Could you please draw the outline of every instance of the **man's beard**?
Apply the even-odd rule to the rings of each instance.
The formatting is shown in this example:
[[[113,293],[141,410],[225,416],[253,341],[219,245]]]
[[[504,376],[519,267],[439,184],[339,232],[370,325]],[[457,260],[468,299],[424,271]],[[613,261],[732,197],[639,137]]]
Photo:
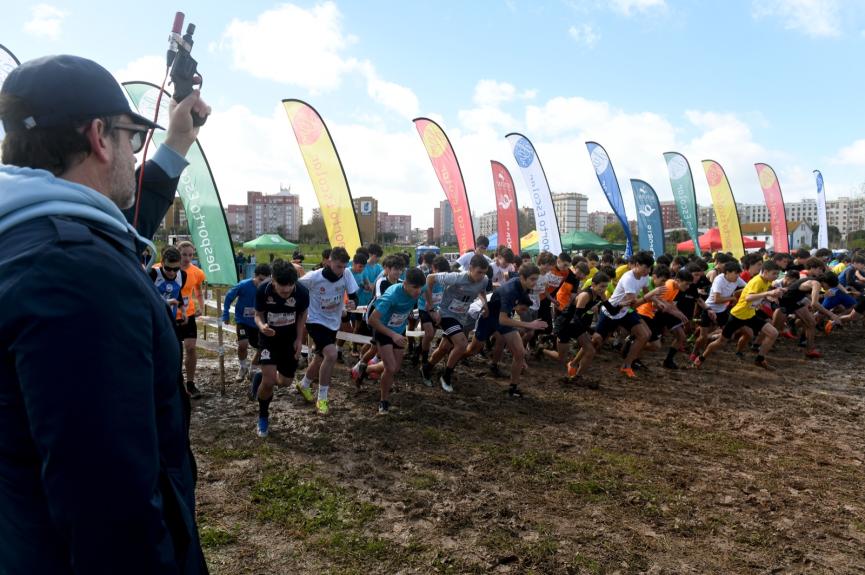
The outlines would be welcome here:
[[[111,171],[111,199],[122,211],[130,208],[134,205],[136,188],[135,182],[134,161],[134,156],[131,166],[119,156],[115,156]]]

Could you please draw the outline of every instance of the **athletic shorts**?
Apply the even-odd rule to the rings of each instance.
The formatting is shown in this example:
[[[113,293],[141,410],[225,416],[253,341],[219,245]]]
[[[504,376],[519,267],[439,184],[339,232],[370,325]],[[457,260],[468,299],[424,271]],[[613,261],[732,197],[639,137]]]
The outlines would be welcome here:
[[[803,298],[794,302],[788,301],[782,301],[779,306],[783,313],[788,315],[792,315],[798,310],[806,306],[810,299],[811,298],[803,297]]]
[[[419,310],[419,320],[422,325],[428,323],[433,324],[435,327],[436,323],[430,313],[424,310]]]
[[[293,378],[298,366],[298,361],[295,356],[294,349],[295,335],[291,333],[288,337],[284,336],[267,337],[262,335],[259,340],[261,346],[260,365],[275,365],[278,373],[287,378]]]
[[[176,324],[176,331],[179,339],[182,341],[186,339],[197,339],[197,328],[196,317],[193,315],[188,317],[188,321],[184,324],[179,321]]]
[[[361,321],[358,326],[356,332],[358,335],[371,336],[373,335],[373,330],[365,321]]]
[[[835,295],[825,298],[822,303],[823,307],[829,310],[841,306],[847,309],[856,305],[856,299],[848,294],[840,293],[835,294]]]
[[[626,315],[618,319],[613,319],[604,313],[600,313],[596,328],[596,332],[604,338],[613,333],[619,326],[629,331],[642,322],[642,318],[636,311],[629,311]]]
[[[754,316],[746,320],[743,320],[731,315],[723,330],[722,335],[725,339],[731,339],[736,332],[743,327],[749,327],[752,331],[755,338],[760,332],[768,320],[758,313]]]
[[[664,329],[672,330],[683,325],[682,320],[670,314],[662,312],[656,312],[655,316],[652,318],[641,316],[650,329],[651,333],[650,341],[656,341],[662,337]]]
[[[591,335],[592,331],[590,327],[588,327],[580,320],[566,322],[568,323],[563,322],[554,329],[554,332],[559,342],[564,343],[568,343],[572,340],[579,339],[583,334],[587,333]],[[590,318],[590,316],[586,316],[586,320]]]
[[[258,350],[260,346],[259,340],[260,333],[256,326],[254,327],[243,324],[237,324],[236,327],[237,341],[248,340],[250,345]]]
[[[724,327],[730,318],[729,308],[721,312],[716,312],[716,320],[712,321],[709,316],[709,309],[704,309],[701,311],[700,324],[703,327],[709,327],[716,325],[719,327]]]
[[[390,345],[396,350],[400,350],[404,349],[404,348],[395,344],[390,336],[381,333],[377,331],[372,336],[373,341],[380,347]]]
[[[464,325],[455,318],[447,317],[442,317],[441,319],[440,326],[444,336],[449,339],[460,332],[467,336],[471,329],[471,325]]]
[[[337,338],[337,330],[332,330],[320,324],[307,323],[306,326],[308,334],[313,339],[315,355],[323,356],[323,351],[327,346],[336,344]]]

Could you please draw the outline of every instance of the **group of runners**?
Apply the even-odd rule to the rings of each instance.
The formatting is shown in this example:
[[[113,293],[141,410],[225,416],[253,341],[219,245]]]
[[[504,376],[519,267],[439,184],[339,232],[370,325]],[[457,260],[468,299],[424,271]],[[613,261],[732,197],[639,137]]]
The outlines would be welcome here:
[[[407,253],[384,256],[382,248],[374,244],[359,249],[351,258],[343,247],[326,250],[317,269],[307,272],[296,262],[277,260],[256,267],[254,276],[232,287],[223,303],[223,321],[230,324],[230,307],[234,304],[240,366],[237,381],[251,380],[249,396],[259,404],[257,434],[268,435],[269,409],[275,386],[291,386],[322,415],[329,414],[328,394],[336,363],[343,353],[357,356],[350,375],[359,390],[368,379],[379,381],[378,414],[389,414],[391,389],[406,357],[417,367],[424,385],[452,393],[457,387],[456,375],[469,357],[483,355],[488,362],[489,375],[508,379],[507,397],[523,397],[520,381],[530,358],[555,360],[565,382],[597,389],[601,377],[591,364],[598,353],[607,348],[621,355],[620,375],[628,379],[637,378],[649,354],[661,352],[663,369],[703,368],[719,350],[734,341],[738,358],[752,353],[755,366],[772,370],[768,358],[779,337],[796,341],[807,358],[820,358],[816,337],[865,315],[865,253],[835,258],[830,250],[784,254],[750,253],[739,259],[720,252],[709,258],[636,253],[628,260],[591,252],[578,256],[542,252],[535,257],[502,247],[487,256],[487,237],[476,238],[477,250],[461,256],[453,266],[444,257],[425,252],[413,263]],[[150,272],[166,301],[177,309],[178,337],[184,341],[190,393],[194,390],[194,318],[192,281],[191,245],[165,249],[161,267]],[[311,343],[304,375],[296,378],[308,339]],[[506,349],[510,356],[510,373],[506,376],[500,368]]]

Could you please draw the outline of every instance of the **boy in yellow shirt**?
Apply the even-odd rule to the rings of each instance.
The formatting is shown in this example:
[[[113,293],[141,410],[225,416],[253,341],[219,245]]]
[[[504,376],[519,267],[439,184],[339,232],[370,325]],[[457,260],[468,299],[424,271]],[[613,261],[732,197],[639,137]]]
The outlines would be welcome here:
[[[772,283],[778,278],[779,266],[773,261],[766,261],[759,275],[751,279],[742,291],[737,303],[730,311],[730,317],[722,332],[722,336],[708,345],[703,353],[694,360],[693,365],[697,368],[704,364],[707,357],[717,349],[725,345],[738,333],[745,343],[754,339],[760,334],[763,336],[755,364],[765,369],[771,369],[765,358],[778,336],[778,332],[770,320],[759,308],[765,298],[777,299],[784,293],[783,288],[772,289]]]

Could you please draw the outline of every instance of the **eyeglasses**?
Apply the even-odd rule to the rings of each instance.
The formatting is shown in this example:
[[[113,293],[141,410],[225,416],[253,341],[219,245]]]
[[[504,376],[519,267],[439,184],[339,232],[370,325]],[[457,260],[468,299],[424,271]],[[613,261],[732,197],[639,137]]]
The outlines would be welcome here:
[[[124,130],[130,133],[130,138],[129,138],[131,149],[134,154],[140,152],[144,145],[147,133],[150,130],[139,125],[129,124],[115,124],[112,128],[112,130]]]
[[[178,266],[179,267],[172,267],[163,265],[162,268],[164,271],[176,273],[182,269]]]

